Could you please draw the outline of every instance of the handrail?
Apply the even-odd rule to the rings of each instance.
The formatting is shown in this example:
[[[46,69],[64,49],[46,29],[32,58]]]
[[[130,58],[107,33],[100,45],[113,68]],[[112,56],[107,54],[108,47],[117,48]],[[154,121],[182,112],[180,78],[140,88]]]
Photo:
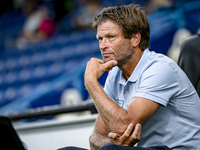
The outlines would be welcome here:
[[[41,107],[34,109],[30,109],[24,112],[14,112],[8,115],[7,118],[8,116],[10,120],[13,121],[21,120],[32,119],[44,117],[54,116],[59,114],[66,113],[78,112],[90,110],[92,114],[98,113],[97,112],[96,108],[93,102],[89,102],[83,101],[81,104],[68,106],[64,106],[56,105]]]

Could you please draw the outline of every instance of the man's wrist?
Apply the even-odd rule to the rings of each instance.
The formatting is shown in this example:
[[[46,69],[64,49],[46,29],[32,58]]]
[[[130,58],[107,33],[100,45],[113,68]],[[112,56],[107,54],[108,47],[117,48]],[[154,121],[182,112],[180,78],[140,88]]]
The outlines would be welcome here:
[[[87,89],[88,87],[94,85],[98,83],[97,80],[98,82],[97,78],[96,78],[92,76],[89,76],[85,77],[85,85]]]

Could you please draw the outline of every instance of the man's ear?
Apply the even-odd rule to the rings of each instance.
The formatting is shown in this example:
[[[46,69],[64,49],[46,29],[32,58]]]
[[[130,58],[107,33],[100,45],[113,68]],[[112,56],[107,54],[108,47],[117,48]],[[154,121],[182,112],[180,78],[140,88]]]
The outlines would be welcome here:
[[[138,33],[134,33],[132,36],[131,41],[131,45],[133,48],[137,48],[135,47],[139,46],[139,44],[141,40],[141,35],[138,31]]]

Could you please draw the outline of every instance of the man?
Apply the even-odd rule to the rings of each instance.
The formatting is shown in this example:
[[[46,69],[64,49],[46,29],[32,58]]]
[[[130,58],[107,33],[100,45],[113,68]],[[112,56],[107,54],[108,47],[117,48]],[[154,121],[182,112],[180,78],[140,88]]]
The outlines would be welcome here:
[[[190,80],[197,92],[200,97],[200,34],[194,34],[185,39],[182,43],[180,49],[180,55],[178,60],[178,64],[181,68],[186,74]]]
[[[110,7],[103,9],[101,13],[93,20],[92,24],[93,28],[97,29],[97,37],[102,55],[103,59],[91,58],[87,65],[85,72],[85,85],[90,94],[99,113],[95,124],[93,132],[90,137],[90,145],[92,150],[101,149],[99,150],[116,149],[192,149],[196,149],[200,148],[200,100],[193,86],[182,70],[178,66],[175,62],[164,55],[149,51],[150,30],[148,20],[143,10],[137,5],[132,4],[116,7]],[[104,72],[110,70],[103,90],[98,83],[98,79]],[[140,138],[140,123],[142,126],[142,132]],[[136,146],[132,146],[139,140]]]

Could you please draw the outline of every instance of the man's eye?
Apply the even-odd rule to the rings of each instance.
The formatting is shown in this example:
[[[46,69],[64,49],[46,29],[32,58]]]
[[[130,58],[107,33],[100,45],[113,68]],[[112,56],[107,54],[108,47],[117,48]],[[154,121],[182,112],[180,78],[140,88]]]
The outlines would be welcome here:
[[[102,41],[104,39],[102,38],[98,38],[99,41]]]
[[[115,37],[114,36],[110,36],[111,39]]]

